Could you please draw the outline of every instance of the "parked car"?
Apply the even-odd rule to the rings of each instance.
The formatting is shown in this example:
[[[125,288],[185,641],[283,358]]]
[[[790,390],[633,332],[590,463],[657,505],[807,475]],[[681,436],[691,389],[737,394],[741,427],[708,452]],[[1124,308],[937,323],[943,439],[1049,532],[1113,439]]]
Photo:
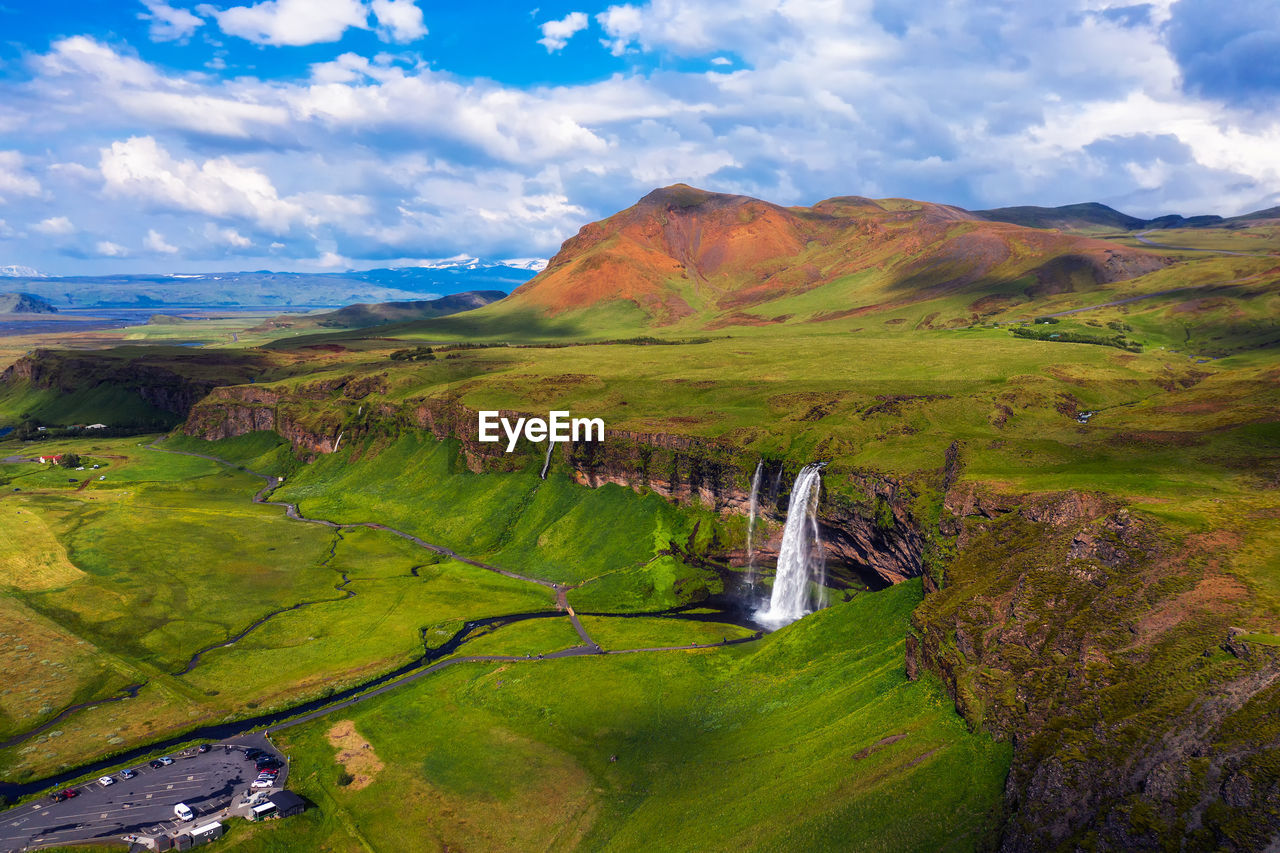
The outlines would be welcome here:
[[[125,769],[120,772],[119,775],[122,779],[128,780],[133,778],[137,775],[137,771],[132,769]]]
[[[62,791],[57,791],[50,795],[50,799],[55,803],[63,801],[67,799],[67,795]]]
[[[209,752],[211,748],[210,744],[205,743],[199,745],[197,751],[199,754],[203,754]]]
[[[257,768],[259,771],[267,769],[277,769],[283,766],[283,763],[279,759],[272,757],[259,759],[257,763]]]
[[[160,769],[166,765],[158,759],[156,759],[149,762],[149,766],[153,769]]]
[[[269,788],[274,786],[275,780],[272,778],[257,778],[251,784],[251,788]]]
[[[163,756],[157,759],[162,766],[166,766],[174,764],[174,759],[168,756]]]
[[[107,787],[116,783],[117,780],[112,776],[108,775],[104,775],[97,780],[99,785],[103,787]]]
[[[280,771],[276,770],[267,770],[259,773],[257,778],[269,778],[273,779],[277,777]]]
[[[245,751],[245,758],[248,760],[256,760],[268,754],[264,751],[257,748],[250,748]]]
[[[63,799],[70,799],[78,796],[80,792],[77,788],[72,787],[63,790],[61,793]]]

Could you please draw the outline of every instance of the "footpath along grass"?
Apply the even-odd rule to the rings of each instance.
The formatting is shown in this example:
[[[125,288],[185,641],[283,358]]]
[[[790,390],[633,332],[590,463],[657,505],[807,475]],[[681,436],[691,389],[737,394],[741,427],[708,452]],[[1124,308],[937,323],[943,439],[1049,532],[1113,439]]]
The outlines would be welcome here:
[[[752,645],[716,649],[490,664],[460,664],[404,688],[277,736],[293,762],[290,783],[319,807],[301,818],[236,834],[228,848],[247,851],[396,848],[405,826],[413,826],[418,849],[747,850],[969,850],[989,840],[1009,758],[1009,747],[966,730],[935,679],[908,682],[902,672],[903,634],[921,587],[915,582],[836,605]],[[349,720],[383,765],[367,787],[344,786],[326,733],[341,720]]]

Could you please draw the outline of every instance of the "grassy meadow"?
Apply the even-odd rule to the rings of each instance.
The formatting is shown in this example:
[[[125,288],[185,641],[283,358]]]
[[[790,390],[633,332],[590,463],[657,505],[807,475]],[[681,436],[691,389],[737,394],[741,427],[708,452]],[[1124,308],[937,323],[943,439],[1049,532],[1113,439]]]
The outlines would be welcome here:
[[[320,808],[281,824],[235,828],[228,849],[255,851],[394,847],[405,826],[412,826],[418,849],[528,849],[653,850],[656,838],[688,850],[968,850],[986,841],[993,829],[1010,748],[965,730],[936,681],[907,682],[902,670],[902,637],[908,615],[921,596],[918,581],[832,608],[752,645],[700,651],[643,653],[495,664],[463,664],[351,709],[276,736],[294,763],[293,785]],[[340,720],[350,720],[383,765],[366,784],[343,784],[328,733]]]

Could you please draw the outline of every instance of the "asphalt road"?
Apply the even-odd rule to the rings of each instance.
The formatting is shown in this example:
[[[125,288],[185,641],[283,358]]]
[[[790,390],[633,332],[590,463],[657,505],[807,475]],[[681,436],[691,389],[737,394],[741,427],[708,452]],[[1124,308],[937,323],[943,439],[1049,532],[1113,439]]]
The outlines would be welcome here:
[[[127,833],[154,832],[158,826],[170,831],[179,825],[173,810],[177,803],[186,803],[196,814],[196,824],[204,816],[216,813],[244,794],[257,774],[255,763],[246,760],[242,749],[233,749],[228,755],[220,744],[207,753],[186,758],[176,756],[172,765],[154,770],[146,763],[136,768],[138,775],[129,781],[116,777],[116,784],[103,788],[95,781],[78,786],[81,793],[76,797],[56,804],[47,797],[0,813],[0,851],[16,851],[95,839],[117,839]],[[257,736],[251,744],[263,748],[266,739]],[[277,785],[283,786],[287,769],[282,769]]]

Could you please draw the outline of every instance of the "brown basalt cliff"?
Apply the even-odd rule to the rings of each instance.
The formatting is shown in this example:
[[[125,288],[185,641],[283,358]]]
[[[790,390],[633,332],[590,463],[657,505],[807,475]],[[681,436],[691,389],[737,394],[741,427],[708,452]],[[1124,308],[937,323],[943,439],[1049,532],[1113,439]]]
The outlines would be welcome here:
[[[215,440],[259,430],[275,431],[306,456],[333,452],[340,439],[347,443],[406,429],[422,430],[442,441],[455,441],[464,464],[473,472],[517,470],[545,453],[545,444],[532,445],[522,439],[515,453],[505,453],[505,444],[478,441],[476,412],[455,399],[442,397],[412,399],[396,404],[385,402],[367,382],[356,387],[339,381],[287,391],[249,385],[216,389],[194,407],[183,429],[187,434]],[[608,430],[604,442],[571,442],[553,451],[558,464],[568,465],[576,482],[594,488],[610,483],[654,492],[676,502],[695,502],[727,515],[748,513],[751,479],[758,458],[722,441],[678,434]],[[819,506],[821,530],[829,569],[836,582],[896,583],[921,574],[922,541],[909,512],[909,496],[896,481],[833,467],[825,475],[829,485]],[[759,504],[762,522],[756,551],[765,564],[776,558],[789,494],[798,466],[771,461],[766,468]],[[733,564],[746,564],[745,548],[724,554]],[[515,418],[528,413],[501,411],[502,417]],[[878,520],[872,517],[871,507],[883,508]]]

